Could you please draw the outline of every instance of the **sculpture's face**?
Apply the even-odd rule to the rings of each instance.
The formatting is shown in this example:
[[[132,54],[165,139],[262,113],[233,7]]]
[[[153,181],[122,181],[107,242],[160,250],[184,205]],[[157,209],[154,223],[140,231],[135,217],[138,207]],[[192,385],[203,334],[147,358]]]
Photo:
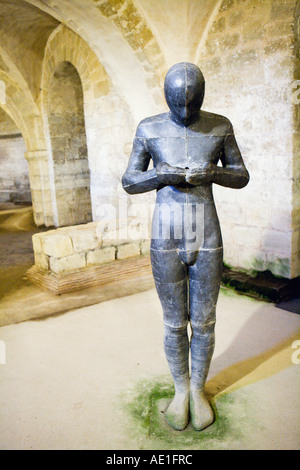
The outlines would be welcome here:
[[[166,100],[172,114],[176,121],[186,124],[196,119],[199,113],[204,97],[205,83],[204,78],[200,70],[195,64],[185,63],[176,64],[170,68],[166,76],[164,89]]]

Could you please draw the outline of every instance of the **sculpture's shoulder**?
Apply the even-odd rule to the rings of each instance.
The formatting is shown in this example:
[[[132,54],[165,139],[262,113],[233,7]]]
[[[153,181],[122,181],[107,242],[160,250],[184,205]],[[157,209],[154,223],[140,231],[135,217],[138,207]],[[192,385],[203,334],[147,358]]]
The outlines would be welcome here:
[[[167,126],[170,120],[169,113],[163,113],[143,119],[139,124],[137,128],[136,135],[137,138],[151,138],[160,134],[161,134],[162,130]]]
[[[233,134],[233,129],[232,124],[228,118],[222,115],[209,112],[201,110],[200,113],[200,119],[198,123],[201,127],[201,130],[206,133],[219,136],[224,135]]]

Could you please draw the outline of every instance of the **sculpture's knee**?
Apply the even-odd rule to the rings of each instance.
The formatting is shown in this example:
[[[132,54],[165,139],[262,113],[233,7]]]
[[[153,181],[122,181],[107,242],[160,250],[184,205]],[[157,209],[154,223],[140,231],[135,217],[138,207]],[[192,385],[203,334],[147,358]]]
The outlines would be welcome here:
[[[209,349],[214,348],[215,342],[215,320],[204,323],[192,322],[191,321],[192,339],[191,344],[199,349]]]
[[[165,324],[164,327],[164,343],[165,351],[173,354],[174,356],[179,357],[182,352],[185,358],[185,356],[189,349],[189,345],[187,333],[187,323],[183,326],[179,327],[173,327],[169,325]]]

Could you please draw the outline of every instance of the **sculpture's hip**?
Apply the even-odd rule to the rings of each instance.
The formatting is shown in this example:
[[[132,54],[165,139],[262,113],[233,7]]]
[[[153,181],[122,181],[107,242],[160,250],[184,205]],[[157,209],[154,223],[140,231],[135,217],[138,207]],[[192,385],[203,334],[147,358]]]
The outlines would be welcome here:
[[[192,262],[199,250],[212,250],[222,248],[222,240],[219,222],[213,198],[211,184],[191,188],[189,187],[167,186],[158,191],[152,223],[151,246],[152,250],[177,250],[181,255],[182,260],[188,264]]]

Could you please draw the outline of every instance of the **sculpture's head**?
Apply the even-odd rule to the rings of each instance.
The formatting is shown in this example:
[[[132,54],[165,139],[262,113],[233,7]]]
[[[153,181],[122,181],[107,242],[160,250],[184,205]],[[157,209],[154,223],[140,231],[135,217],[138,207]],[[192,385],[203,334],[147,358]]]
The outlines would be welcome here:
[[[186,62],[182,62],[171,67],[167,73],[164,86],[165,97],[172,115],[176,121],[185,125],[191,122],[197,118],[200,109],[203,102],[205,89],[205,81],[202,73],[196,65]]]

